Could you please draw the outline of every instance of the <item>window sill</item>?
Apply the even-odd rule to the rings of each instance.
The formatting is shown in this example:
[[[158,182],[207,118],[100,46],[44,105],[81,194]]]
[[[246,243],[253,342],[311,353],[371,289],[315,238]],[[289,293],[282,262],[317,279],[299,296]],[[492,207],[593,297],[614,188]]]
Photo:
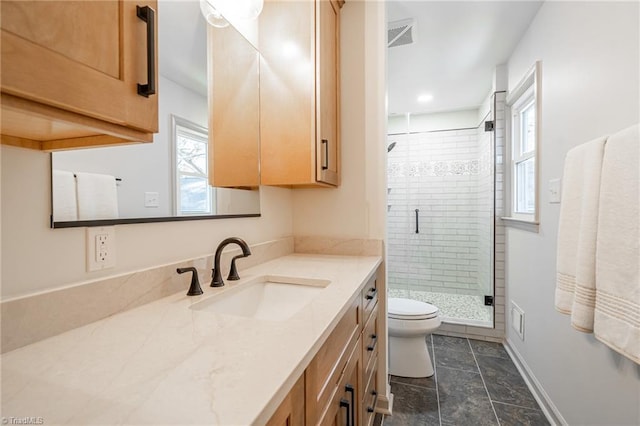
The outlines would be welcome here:
[[[522,219],[510,217],[501,217],[501,219],[506,226],[526,231],[538,233],[539,231],[539,227],[540,223],[538,222]]]

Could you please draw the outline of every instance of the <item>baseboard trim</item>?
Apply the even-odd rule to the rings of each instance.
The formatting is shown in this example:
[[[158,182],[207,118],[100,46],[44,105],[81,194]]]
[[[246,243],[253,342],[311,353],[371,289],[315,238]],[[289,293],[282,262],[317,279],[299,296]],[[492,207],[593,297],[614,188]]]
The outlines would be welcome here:
[[[561,425],[562,426],[567,426],[568,424],[560,412],[533,373],[522,356],[512,344],[509,339],[505,339],[504,346],[509,355],[541,408],[547,419],[553,426]]]
[[[391,385],[387,384],[386,395],[379,395],[375,410],[376,412],[385,415],[383,416],[388,416],[392,415],[393,401],[394,396],[390,391],[390,386]]]

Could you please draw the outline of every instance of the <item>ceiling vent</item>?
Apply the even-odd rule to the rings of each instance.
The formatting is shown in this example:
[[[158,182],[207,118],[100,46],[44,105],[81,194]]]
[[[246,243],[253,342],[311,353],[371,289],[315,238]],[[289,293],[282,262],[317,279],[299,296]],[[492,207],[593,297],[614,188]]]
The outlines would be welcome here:
[[[388,48],[405,45],[414,44],[417,37],[416,30],[416,20],[411,18],[388,23]]]

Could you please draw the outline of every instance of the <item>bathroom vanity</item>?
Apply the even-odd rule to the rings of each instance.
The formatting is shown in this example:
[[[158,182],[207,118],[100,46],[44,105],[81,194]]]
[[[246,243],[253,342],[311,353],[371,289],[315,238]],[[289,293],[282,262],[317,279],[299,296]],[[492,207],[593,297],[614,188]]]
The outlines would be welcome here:
[[[45,423],[100,424],[258,424],[371,424],[377,394],[377,383],[386,383],[378,356],[378,333],[385,333],[377,301],[380,282],[381,257],[292,254],[243,270],[239,281],[231,282],[220,288],[205,287],[203,296],[186,296],[187,286],[182,292],[15,350],[2,355],[3,394],[2,411],[4,417],[41,417]],[[300,303],[291,298],[293,309],[270,309],[268,299],[275,291],[292,285],[313,287],[307,303]],[[247,289],[272,283],[275,289],[265,293],[264,309],[243,310]],[[285,288],[284,300],[293,295]]]

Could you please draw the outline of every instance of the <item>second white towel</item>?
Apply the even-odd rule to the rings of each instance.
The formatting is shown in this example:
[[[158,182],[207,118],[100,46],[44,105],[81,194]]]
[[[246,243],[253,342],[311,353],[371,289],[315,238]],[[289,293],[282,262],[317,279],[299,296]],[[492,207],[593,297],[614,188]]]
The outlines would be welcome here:
[[[83,220],[118,219],[118,207],[116,181],[114,176],[101,174],[89,173],[76,173],[77,185],[78,211],[78,219]]]
[[[595,264],[599,193],[603,154],[606,138],[602,137],[576,147],[569,151],[566,157],[563,180],[562,200],[558,233],[557,274],[557,282],[555,302],[556,309],[564,313],[571,314],[571,324],[578,330],[589,332],[593,330],[593,319],[595,304]]]

